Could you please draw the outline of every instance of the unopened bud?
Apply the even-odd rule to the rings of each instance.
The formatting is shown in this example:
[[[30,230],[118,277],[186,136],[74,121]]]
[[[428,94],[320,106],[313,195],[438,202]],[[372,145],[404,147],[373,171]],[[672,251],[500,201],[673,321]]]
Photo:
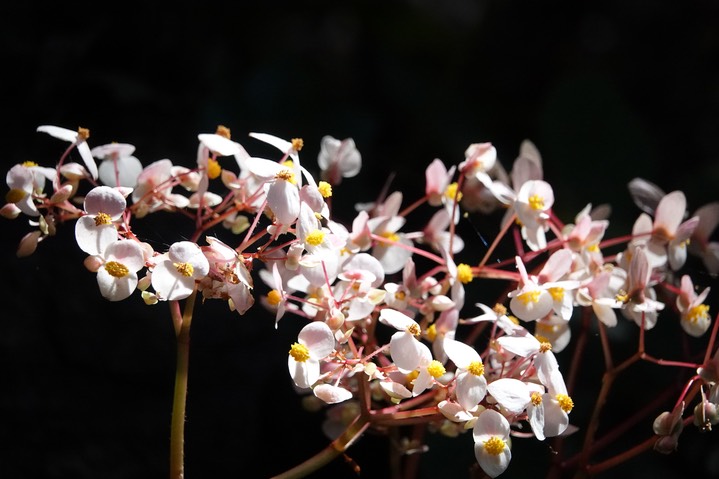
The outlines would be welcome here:
[[[719,424],[719,411],[716,404],[705,400],[696,405],[694,409],[694,424],[704,432],[711,431],[713,425]]]
[[[10,219],[14,219],[18,217],[21,212],[20,208],[19,208],[13,203],[6,203],[0,210],[0,215],[5,218]]]
[[[16,253],[18,257],[25,257],[29,256],[34,253],[40,240],[41,232],[37,230],[27,234],[22,238],[20,242]]]

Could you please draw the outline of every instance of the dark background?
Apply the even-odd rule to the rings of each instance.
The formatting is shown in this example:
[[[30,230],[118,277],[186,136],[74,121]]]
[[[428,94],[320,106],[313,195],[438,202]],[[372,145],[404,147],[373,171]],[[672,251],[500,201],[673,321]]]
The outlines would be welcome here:
[[[221,123],[253,154],[268,150],[245,135],[252,131],[305,139],[304,164],[313,170],[321,136],[353,137],[364,159],[363,172],[334,191],[339,218],[350,220],[354,201],[372,201],[391,172],[397,172],[393,185],[412,199],[423,192],[425,166],[435,157],[456,165],[471,142],[493,141],[503,164],[509,169],[522,140],[529,137],[543,154],[545,177],[555,188],[557,214],[568,223],[586,203],[612,203],[615,230],[625,232],[638,213],[624,187],[631,178],[643,176],[668,191],[682,189],[692,210],[715,199],[719,175],[716,135],[719,129],[719,8],[714,1],[662,1],[558,2],[410,0],[394,2],[265,2],[243,7],[221,2],[32,4],[13,2],[0,6],[0,125],[3,169],[27,159],[52,167],[67,144],[35,131],[39,124],[91,129],[90,146],[116,141],[132,143],[144,165],[166,157],[188,167],[194,163],[198,133],[210,133]],[[22,220],[2,222],[3,311],[0,315],[0,478],[127,478],[167,477],[170,415],[174,372],[174,337],[166,305],[145,308],[138,296],[112,305],[101,299],[93,276],[82,267],[83,254],[72,242],[72,227],[63,228],[30,258],[16,259],[14,249],[29,227]],[[259,305],[242,318],[211,301],[198,310],[193,323],[186,436],[187,477],[269,477],[299,462],[325,445],[320,428],[321,415],[304,412],[286,373],[286,351],[302,324],[286,317],[278,330]],[[689,431],[677,454],[667,457],[651,453],[618,469],[635,477],[705,477],[719,468],[716,448]],[[451,441],[438,440],[423,460],[422,477],[462,477],[474,459],[470,436]],[[349,451],[368,477],[384,477],[386,440],[366,437]],[[502,477],[525,477],[546,460],[548,445],[515,440],[513,464]],[[160,220],[147,235],[158,249],[182,238],[183,225]],[[645,401],[643,387],[628,383],[616,412]],[[315,477],[354,477],[341,458]],[[470,259],[476,239],[463,254]]]

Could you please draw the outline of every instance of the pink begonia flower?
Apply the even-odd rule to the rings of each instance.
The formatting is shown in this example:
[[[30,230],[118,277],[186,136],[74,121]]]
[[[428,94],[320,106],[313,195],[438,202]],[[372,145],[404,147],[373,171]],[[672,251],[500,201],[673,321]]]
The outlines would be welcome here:
[[[196,281],[205,277],[209,271],[209,261],[197,244],[187,241],[179,241],[170,246],[169,251],[158,258],[152,270],[151,282],[159,300],[178,300],[186,298],[193,292]]]
[[[321,178],[332,185],[340,185],[342,178],[350,178],[355,176],[360,172],[362,164],[362,158],[352,138],[347,138],[343,140],[339,140],[331,136],[327,135],[321,138],[320,151],[318,155],[317,161],[321,171]]]
[[[719,275],[719,242],[715,241],[711,241],[711,236],[719,224],[719,201],[704,204],[694,212],[694,216],[699,218],[699,223],[693,233],[688,246],[688,251],[701,259],[708,272],[712,275]]]
[[[709,315],[709,306],[703,303],[710,291],[710,287],[706,287],[699,295],[695,293],[693,281],[689,275],[684,275],[681,277],[680,292],[676,299],[676,306],[680,313],[681,317],[680,323],[685,332],[694,337],[699,337],[707,331],[711,323],[711,319]]]
[[[138,271],[144,267],[145,262],[143,249],[137,241],[128,239],[123,239],[110,244],[101,255],[103,264],[97,271],[97,280],[102,296],[111,301],[120,301],[130,296],[137,286],[138,282]]]
[[[684,193],[680,191],[674,191],[664,196],[659,202],[655,211],[654,221],[652,226],[651,237],[647,245],[647,254],[653,267],[661,266],[668,261],[671,270],[675,271],[685,264],[687,253],[686,244],[699,224],[700,218],[696,216],[683,221],[686,214],[686,199]]]
[[[483,143],[474,143],[468,146],[464,153],[465,159],[459,164],[458,169],[468,178],[472,178],[478,181],[482,184],[487,187],[491,186],[492,180],[488,173],[494,167],[497,157],[497,152],[495,147],[488,141]]]
[[[542,180],[531,180],[524,183],[517,194],[517,197],[514,203],[514,210],[521,225],[521,229],[522,235],[530,248],[534,251],[543,249],[547,247],[545,233],[548,228],[549,212],[554,204],[554,194],[551,186],[546,182]]]
[[[454,339],[446,338],[443,343],[445,352],[449,358],[457,367],[456,374],[456,387],[455,391],[457,402],[466,410],[470,410],[479,404],[485,397],[487,390],[487,382],[484,372],[484,365],[478,352],[472,347]]]
[[[503,415],[496,411],[491,409],[487,409],[480,414],[473,428],[474,449],[476,458],[481,469],[488,475],[493,478],[497,477],[506,470],[511,460],[511,451],[508,444],[510,428],[509,423]]]
[[[93,179],[98,179],[98,169],[90,149],[86,141],[89,135],[89,131],[79,127],[78,132],[60,127],[47,125],[37,127],[37,131],[46,133],[54,137],[71,143],[75,146]]]
[[[183,208],[187,206],[189,202],[187,198],[179,194],[173,194],[172,189],[173,185],[172,180],[177,170],[169,159],[163,159],[154,162],[144,168],[137,179],[137,183],[132,193],[132,200],[139,209],[135,215],[139,217],[161,210],[170,210],[176,208]]]
[[[475,303],[475,305],[484,311],[482,314],[472,317],[460,320],[460,324],[472,324],[484,321],[488,321],[493,322],[507,334],[510,335],[519,330],[524,330],[524,328],[514,322],[508,317],[506,307],[500,304],[495,305],[493,309],[482,303]]]
[[[561,280],[571,268],[572,254],[569,249],[561,249],[552,254],[538,275],[529,275],[523,262],[519,256],[514,257],[520,274],[520,281],[517,289],[509,293],[510,301],[510,307],[517,317],[526,321],[531,321],[539,319],[547,315],[554,309],[559,314],[567,320],[572,311],[571,295],[566,295],[564,291],[577,289],[580,283],[576,280]]]
[[[452,198],[448,198],[447,194],[447,190],[451,183],[456,167],[454,164],[448,170],[440,159],[434,159],[425,170],[425,193],[428,203],[433,206],[441,206],[448,202],[454,202],[454,194],[452,194]]]
[[[335,340],[333,332],[326,323],[319,321],[313,321],[304,326],[298,334],[298,340],[291,346],[288,357],[288,366],[289,372],[296,386],[300,388],[311,388],[320,376],[320,361],[328,356],[335,349]]]
[[[10,189],[5,197],[9,204],[14,204],[20,211],[29,216],[38,216],[40,214],[34,201],[34,195],[43,195],[45,185],[47,180],[54,181],[57,175],[56,169],[41,167],[31,162],[26,162],[12,166],[6,175],[6,183]]]
[[[395,364],[401,371],[406,372],[413,371],[419,367],[423,360],[427,358],[431,358],[431,352],[428,346],[424,344],[417,339],[421,333],[421,328],[413,319],[401,312],[391,309],[385,308],[380,311],[379,320],[384,324],[392,327],[398,330],[390,339],[390,354]]]
[[[108,246],[119,239],[118,231],[114,223],[122,217],[126,207],[126,199],[119,189],[107,186],[98,186],[89,191],[84,200],[84,211],[87,213],[78,219],[75,226],[75,236],[79,247],[85,252],[91,255],[101,255]]]
[[[227,299],[230,309],[242,315],[254,304],[254,296],[252,295],[253,279],[243,260],[234,249],[216,238],[207,236],[206,240],[210,247],[205,253],[210,265],[207,281],[203,281],[200,288],[204,297],[222,298]]]
[[[267,205],[279,224],[288,227],[296,221],[300,213],[299,172],[295,165],[290,165],[260,158],[252,158],[247,161],[247,167],[251,173],[262,179],[265,183]]]
[[[626,295],[622,298],[626,304],[621,311],[624,316],[634,321],[639,326],[643,326],[648,330],[654,327],[657,320],[658,312],[664,309],[665,304],[656,300],[656,293],[650,283],[652,269],[647,256],[645,247],[637,246],[631,251],[627,272]]]
[[[615,298],[619,292],[619,286],[613,286],[612,278],[620,276],[626,277],[626,272],[619,267],[615,267],[610,271],[605,269],[598,272],[591,278],[583,282],[576,292],[575,299],[580,306],[591,306],[594,313],[599,321],[610,328],[616,326],[617,322],[616,310],[623,308],[623,303]]]
[[[143,168],[141,162],[133,154],[135,150],[135,146],[127,143],[109,143],[111,144],[102,145],[95,147],[91,150],[91,154],[96,158],[102,160],[99,166],[99,179],[104,185],[111,186],[122,186],[132,188],[137,184],[137,180]]]

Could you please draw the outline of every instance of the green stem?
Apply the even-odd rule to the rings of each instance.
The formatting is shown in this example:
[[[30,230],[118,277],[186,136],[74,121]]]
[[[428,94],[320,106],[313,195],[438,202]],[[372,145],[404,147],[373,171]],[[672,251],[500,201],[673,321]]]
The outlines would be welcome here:
[[[189,363],[190,328],[196,295],[195,289],[187,299],[184,310],[180,317],[179,301],[171,301],[171,311],[177,334],[177,350],[176,371],[171,426],[170,459],[170,479],[184,479],[184,432],[187,390]]]

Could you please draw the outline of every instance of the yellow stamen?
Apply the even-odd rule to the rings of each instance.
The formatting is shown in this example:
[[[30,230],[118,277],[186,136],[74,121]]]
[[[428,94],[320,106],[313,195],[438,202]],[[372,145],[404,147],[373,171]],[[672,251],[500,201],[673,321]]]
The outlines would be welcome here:
[[[273,306],[276,306],[281,302],[282,298],[281,294],[278,290],[274,289],[267,294],[267,299],[269,304]]]
[[[483,363],[479,361],[472,361],[467,368],[467,371],[472,374],[476,376],[482,376],[484,373],[485,369]]]
[[[540,343],[539,352],[544,353],[545,353],[552,350],[552,346],[550,342],[540,340]]]
[[[299,152],[303,147],[304,144],[303,139],[299,138],[293,138],[291,141],[292,147],[295,151]]]
[[[95,219],[95,225],[98,226],[111,224],[111,218],[109,214],[102,212],[100,212],[96,214]]]
[[[507,309],[504,305],[497,303],[496,303],[492,310],[499,316],[501,316],[506,315],[507,311]]]
[[[231,139],[230,129],[222,125],[218,125],[216,132],[217,135],[224,137],[228,139]]]
[[[35,167],[39,165],[37,163],[33,161],[28,160],[23,162],[22,161],[22,166],[27,167]]]
[[[503,452],[506,446],[506,442],[502,439],[496,436],[494,436],[489,439],[485,441],[483,445],[486,451],[491,455],[497,456]]]
[[[473,277],[473,273],[471,267],[464,263],[460,263],[462,264],[457,265],[457,278],[461,283],[466,284],[472,281]]]
[[[108,261],[104,266],[108,273],[112,276],[118,278],[126,277],[129,273],[129,269],[124,265],[115,261]]]
[[[296,179],[294,173],[289,170],[282,170],[276,174],[276,178],[284,180],[289,182],[292,184],[296,184]]]
[[[438,360],[433,360],[427,368],[427,372],[435,379],[445,374],[446,370],[442,364]]]
[[[207,170],[208,178],[210,179],[214,179],[220,176],[222,169],[218,161],[210,157],[208,160]]]
[[[446,187],[444,195],[450,200],[455,200],[455,196],[458,202],[462,199],[462,195],[461,191],[458,191],[458,182],[453,182]]]
[[[190,264],[185,262],[186,263],[173,263],[173,265],[180,274],[186,277],[191,277],[194,271],[194,267]]]
[[[535,210],[540,210],[544,209],[544,198],[536,194],[534,194],[528,198],[528,202],[530,207]]]
[[[418,324],[414,323],[409,326],[408,325],[407,331],[411,334],[416,337],[419,337],[421,333],[421,329]]]
[[[300,362],[304,362],[311,358],[308,349],[305,345],[295,342],[291,347],[289,354],[293,357],[295,361]]]
[[[547,290],[555,301],[562,301],[564,296],[564,288],[560,287],[551,287]]]
[[[325,198],[331,197],[332,195],[332,187],[329,182],[324,181],[320,181],[318,184],[318,189],[321,195]]]
[[[542,402],[542,398],[541,394],[535,391],[531,393],[531,401],[534,406],[539,406]]]
[[[321,244],[324,240],[325,234],[322,230],[316,229],[308,234],[305,239],[307,243],[313,246],[317,246]]]
[[[526,305],[531,302],[533,303],[537,303],[541,294],[541,290],[534,290],[532,291],[528,291],[517,296],[517,297],[522,303]]]
[[[690,322],[697,323],[701,319],[708,319],[709,306],[704,304],[700,304],[691,308],[687,313],[686,317]]]
[[[433,324],[426,328],[425,333],[426,339],[433,343],[436,338],[437,334],[436,326],[437,325]]]
[[[89,129],[80,127],[79,129],[78,127],[78,141],[81,141],[86,140],[90,137],[90,133]]]
[[[562,410],[567,413],[571,412],[574,406],[572,399],[568,395],[564,394],[557,394],[556,398]]]

